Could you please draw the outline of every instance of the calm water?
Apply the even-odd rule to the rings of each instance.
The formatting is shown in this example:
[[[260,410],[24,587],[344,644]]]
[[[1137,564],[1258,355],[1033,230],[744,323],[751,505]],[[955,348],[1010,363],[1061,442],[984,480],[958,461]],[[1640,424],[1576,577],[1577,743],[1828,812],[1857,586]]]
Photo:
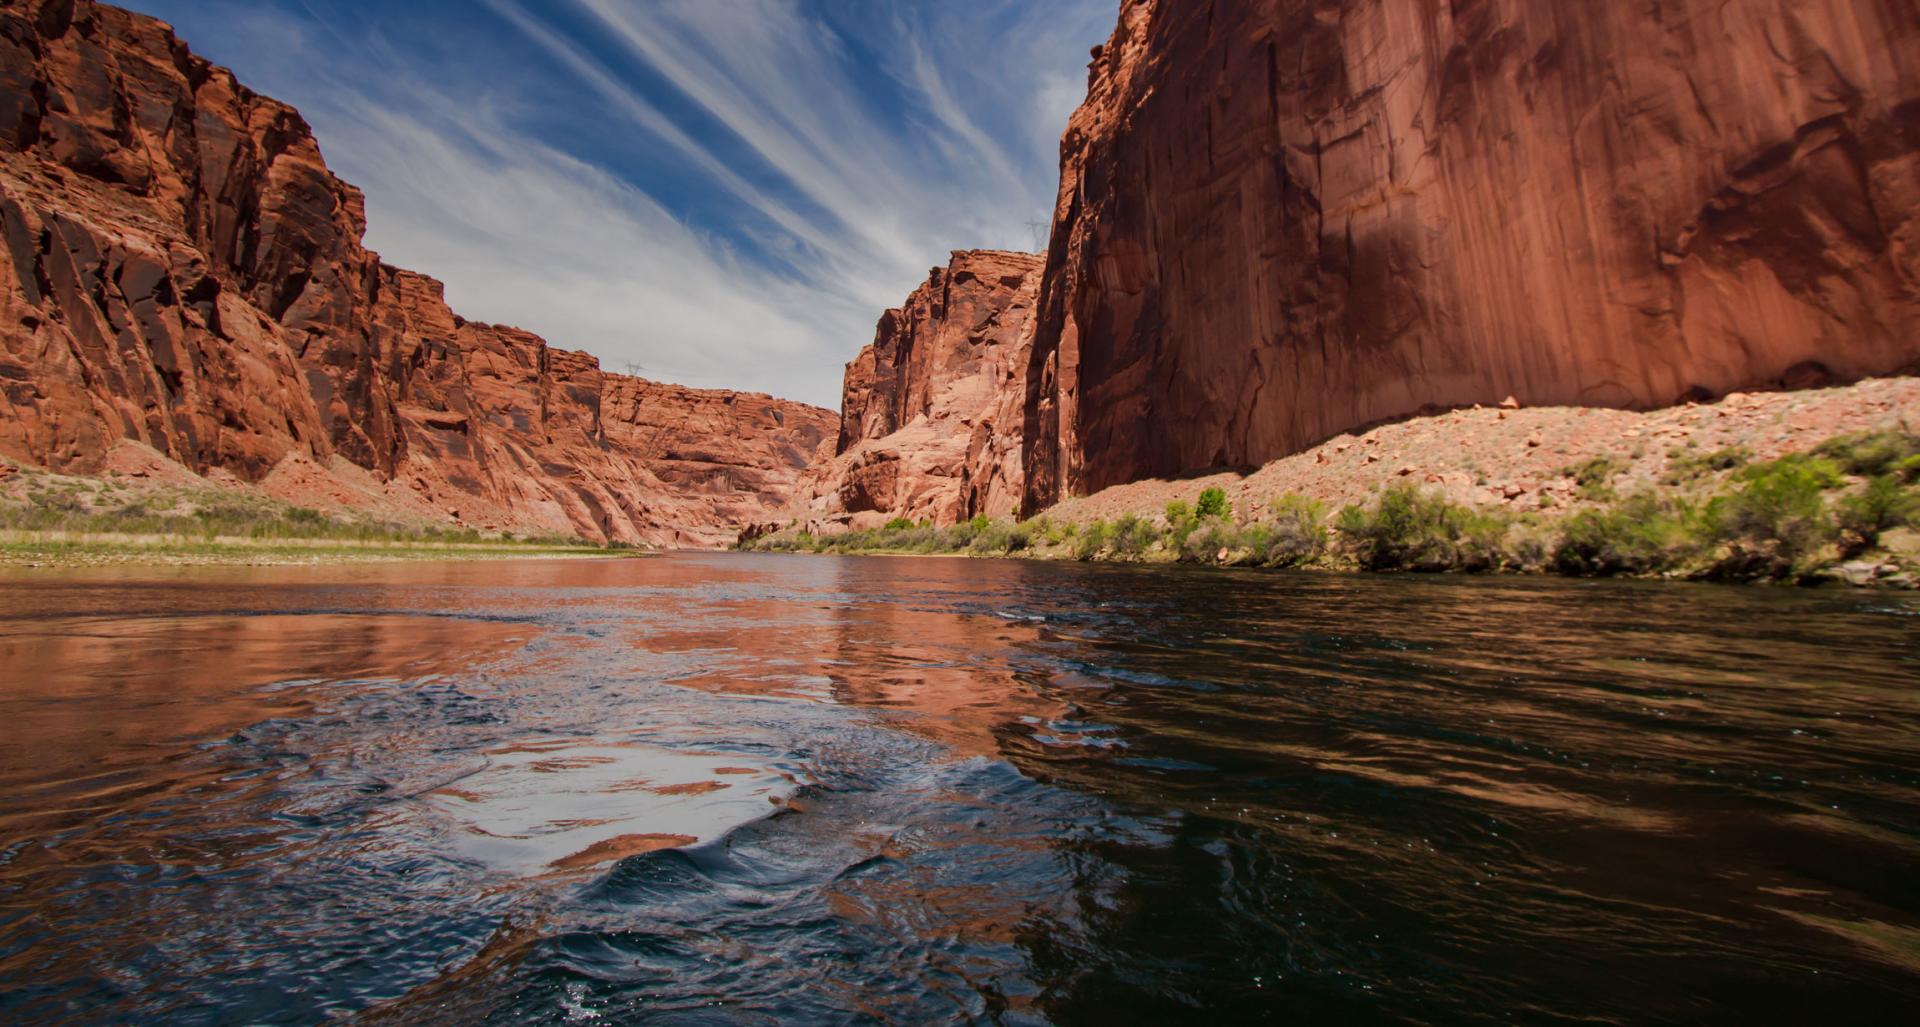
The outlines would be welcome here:
[[[7,575],[0,584],[0,1019],[12,1022],[548,1022],[653,1020],[666,1023],[1168,1022],[1203,1011],[1220,1022],[1899,1022],[1920,1008],[1920,600],[1845,592],[1258,574],[941,560],[687,555],[629,561]]]

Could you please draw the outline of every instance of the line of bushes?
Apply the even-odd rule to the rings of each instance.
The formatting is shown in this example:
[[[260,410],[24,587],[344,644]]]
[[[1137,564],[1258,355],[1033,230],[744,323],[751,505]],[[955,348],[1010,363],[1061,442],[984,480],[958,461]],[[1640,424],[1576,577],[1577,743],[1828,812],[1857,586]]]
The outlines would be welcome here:
[[[818,536],[799,530],[771,534],[747,544],[747,548],[775,552],[948,554],[965,552],[983,556],[1003,556],[1024,552],[1038,544],[1059,545],[1072,536],[1058,531],[1048,538],[1049,525],[1043,521],[1029,521],[1012,524],[982,516],[945,528],[935,527],[931,522],[897,518],[878,528]]]
[[[1920,437],[1900,431],[1839,437],[1811,452],[1755,464],[1743,449],[1673,459],[1659,489],[1616,495],[1612,481],[1627,468],[1603,458],[1573,470],[1585,507],[1559,518],[1469,507],[1409,485],[1390,486],[1369,504],[1349,506],[1332,515],[1319,502],[1292,493],[1276,499],[1260,514],[1234,517],[1223,489],[1209,488],[1192,504],[1177,500],[1152,519],[1135,514],[1077,525],[1039,518],[1014,525],[980,518],[946,529],[899,519],[879,529],[818,537],[789,531],[759,541],[754,548],[822,552],[885,552],[1017,554],[1126,562],[1177,562],[1260,567],[1334,566],[1379,571],[1527,571],[1583,576],[1662,575],[1715,580],[1805,580],[1842,561],[1875,551],[1887,531],[1920,524]]]

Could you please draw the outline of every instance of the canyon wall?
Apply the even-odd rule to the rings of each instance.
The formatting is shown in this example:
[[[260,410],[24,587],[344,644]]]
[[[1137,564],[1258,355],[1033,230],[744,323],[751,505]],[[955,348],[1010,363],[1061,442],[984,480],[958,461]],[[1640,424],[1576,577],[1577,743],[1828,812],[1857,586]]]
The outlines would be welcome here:
[[[61,471],[98,473],[118,445],[136,442],[196,471],[272,483],[291,461],[320,474],[369,477],[408,508],[476,526],[661,544],[714,545],[732,541],[738,526],[787,507],[805,467],[832,453],[832,413],[764,396],[682,389],[602,372],[592,356],[556,349],[526,331],[465,321],[447,307],[438,281],[385,265],[364,246],[363,196],[329,172],[309,128],[293,108],[250,92],[228,72],[192,54],[163,22],[85,0],[5,0],[0,9],[0,453]]]
[[[1643,408],[1741,389],[1909,370],[1920,357],[1920,9],[1910,0],[1652,0],[1636,4],[1534,0],[1126,0],[1112,40],[1094,51],[1088,98],[1065,132],[1061,188],[1022,401],[1026,507],[1144,477],[1271,461],[1339,431],[1437,408],[1503,400]]]
[[[880,319],[874,340],[847,367],[836,456],[810,474],[808,517],[850,523],[861,513],[878,520],[904,517],[947,525],[979,515],[1001,517],[1016,513],[1021,499],[1021,449],[1030,331],[1042,265],[1038,255],[983,250],[954,252],[946,268],[934,268],[901,308],[887,311]]]

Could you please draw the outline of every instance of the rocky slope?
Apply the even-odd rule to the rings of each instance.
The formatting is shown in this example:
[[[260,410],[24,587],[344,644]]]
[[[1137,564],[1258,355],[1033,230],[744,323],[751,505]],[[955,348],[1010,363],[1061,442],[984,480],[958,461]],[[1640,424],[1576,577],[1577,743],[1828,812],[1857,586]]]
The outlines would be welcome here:
[[[1042,263],[1037,255],[996,251],[954,251],[946,268],[934,268],[901,308],[883,314],[874,339],[847,367],[836,456],[809,474],[807,518],[820,525],[901,517],[949,524],[979,515],[1004,516],[1018,509],[1021,487],[1020,446],[1031,323]]]
[[[1229,510],[1242,521],[1260,518],[1276,498],[1296,493],[1334,509],[1372,501],[1383,488],[1406,483],[1465,506],[1516,514],[1564,513],[1592,503],[1578,479],[1579,469],[1599,459],[1610,467],[1609,488],[1623,495],[1659,491],[1680,467],[1714,452],[1736,450],[1755,462],[1808,451],[1835,437],[1864,432],[1907,431],[1920,424],[1920,377],[1870,379],[1853,385],[1790,392],[1734,393],[1714,403],[1690,403],[1647,412],[1585,407],[1469,408],[1341,434],[1303,452],[1272,462],[1250,474],[1227,472],[1177,479],[1142,479],[1061,503],[1046,511],[1049,520],[1079,524],[1131,514],[1153,518],[1174,501],[1192,502],[1207,487],[1225,491]]]
[[[761,396],[674,388],[602,372],[591,356],[555,349],[528,332],[465,321],[448,309],[437,281],[385,265],[361,244],[365,226],[362,194],[330,173],[307,126],[293,108],[250,92],[229,73],[190,53],[163,22],[86,0],[4,0],[0,11],[0,453],[65,472],[101,472],[129,445],[149,448],[191,469],[338,506],[383,502],[394,510],[506,530],[566,532],[629,542],[715,545],[732,539],[738,525],[788,505],[802,469],[828,452],[834,432],[831,412]]]
[[[1023,437],[1027,510],[1143,477],[1263,463],[1366,424],[1516,395],[1527,404],[1646,408],[1768,385],[1800,386],[1901,370],[1920,359],[1920,20],[1910,0],[1667,0],[1637,5],[1519,0],[1213,0],[1126,0],[1113,39],[1095,50],[1088,99],[1067,128],[1059,202],[1026,378]]]

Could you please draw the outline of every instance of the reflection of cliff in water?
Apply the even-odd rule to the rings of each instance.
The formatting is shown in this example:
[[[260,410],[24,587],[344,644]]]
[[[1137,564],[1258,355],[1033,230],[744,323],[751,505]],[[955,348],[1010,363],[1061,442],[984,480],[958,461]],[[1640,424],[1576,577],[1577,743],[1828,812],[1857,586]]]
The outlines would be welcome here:
[[[483,660],[504,650],[526,633],[516,624],[437,617],[345,614],[170,614],[153,610],[133,618],[99,610],[58,613],[0,632],[0,661],[8,676],[0,710],[8,729],[0,740],[0,785],[35,813],[0,819],[4,835],[46,830],[50,823],[108,815],[125,799],[153,800],[155,793],[205,782],[168,779],[176,769],[171,758],[202,742],[269,718],[301,715],[326,698],[328,686],[352,688],[355,683],[418,681]]]
[[[1704,588],[1572,588],[1506,583],[1120,572],[1131,598],[1077,618],[1066,667],[1038,684],[1075,687],[1079,731],[1108,739],[1105,747],[1063,746],[1030,731],[1003,735],[1007,757],[1030,777],[1104,799],[1130,815],[1103,832],[1062,832],[1057,858],[1075,868],[1076,917],[1036,916],[1019,935],[1061,1021],[1217,1011],[1400,1019],[1410,1010],[1448,1020],[1518,1006],[1540,987],[1593,1014],[1687,1016],[1701,1001],[1727,1017],[1765,1020],[1786,999],[1848,970],[1821,933],[1847,938],[1873,965],[1880,998],[1857,997],[1864,1011],[1913,984],[1920,931],[1900,926],[1917,896],[1903,871],[1920,851],[1892,820],[1880,831],[1841,818],[1872,794],[1902,805],[1915,798],[1905,765],[1920,719],[1893,654],[1913,646],[1900,618],[1855,623],[1841,641],[1811,611],[1762,613],[1775,600]],[[1620,980],[1688,981],[1684,994],[1622,994]],[[1854,717],[1893,700],[1905,713]],[[1835,921],[1820,912],[1838,901],[1854,912]],[[1038,647],[1058,645],[1068,632],[1046,630]],[[1579,958],[1540,960],[1557,949]]]

